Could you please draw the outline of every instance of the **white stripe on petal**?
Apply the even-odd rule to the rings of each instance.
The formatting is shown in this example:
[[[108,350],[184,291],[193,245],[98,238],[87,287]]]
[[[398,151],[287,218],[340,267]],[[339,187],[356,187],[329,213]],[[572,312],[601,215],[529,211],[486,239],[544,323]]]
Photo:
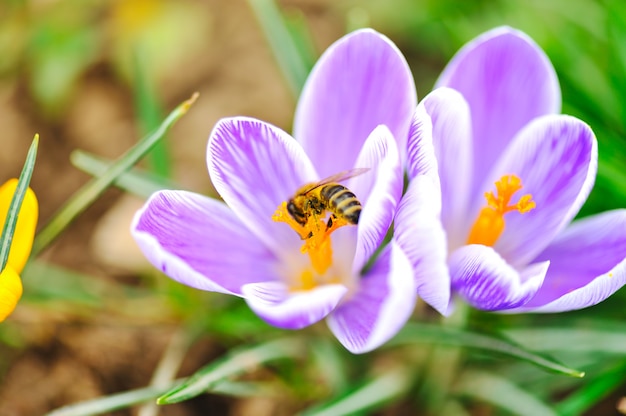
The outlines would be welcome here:
[[[352,179],[349,183],[349,187],[361,200],[363,207],[357,231],[356,251],[353,266],[353,274],[357,274],[381,244],[393,220],[401,196],[403,184],[402,170],[395,141],[387,126],[378,126],[369,136],[356,162],[356,167],[370,167],[371,171]]]
[[[451,254],[448,262],[452,283],[452,288],[472,305],[479,309],[495,311],[515,308],[526,304],[535,294],[541,286],[549,266],[549,262],[537,263],[529,266],[520,273],[507,263],[493,248],[481,245],[467,245],[457,250]]]
[[[565,294],[553,301],[540,306],[531,307],[522,307],[510,312],[554,313],[557,312],[563,312],[582,309],[591,306],[595,305],[603,301],[620,289],[626,284],[626,258],[606,273],[598,276],[586,285]]]
[[[476,186],[473,182],[472,150],[472,128],[468,104],[460,93],[449,88],[438,88],[425,97],[418,107],[417,115],[422,114],[421,118],[429,118],[432,125],[432,141],[438,169],[438,175],[441,183],[442,205],[441,220],[448,233],[450,246],[456,248],[465,243],[469,229],[467,214],[471,191]],[[478,193],[477,197],[482,198],[482,193]]]
[[[271,252],[253,235],[247,229],[227,206],[221,202],[191,192],[179,191],[161,191],[154,194],[136,214],[131,227],[132,234],[143,253],[154,266],[173,279],[188,286],[204,290],[241,295],[241,286],[248,283],[274,280],[278,278],[275,270],[277,261]]]
[[[260,317],[273,326],[286,329],[299,329],[310,325],[323,319],[335,308],[347,291],[347,287],[340,285],[323,285],[307,291],[290,292],[288,287],[280,282],[267,282],[245,285],[242,290],[246,301],[251,309]]]
[[[535,261],[549,260],[551,264],[542,287],[533,299],[524,306],[524,311],[553,312],[581,309],[603,301],[626,283],[626,273],[624,261],[626,257],[626,209],[605,212],[575,221],[558,236]]]
[[[448,253],[445,232],[440,221],[441,201],[438,185],[428,176],[418,176],[412,180],[400,204],[394,225],[394,238],[404,251],[412,264],[419,296],[427,303],[444,315],[447,314],[451,294],[450,277],[446,262]]]

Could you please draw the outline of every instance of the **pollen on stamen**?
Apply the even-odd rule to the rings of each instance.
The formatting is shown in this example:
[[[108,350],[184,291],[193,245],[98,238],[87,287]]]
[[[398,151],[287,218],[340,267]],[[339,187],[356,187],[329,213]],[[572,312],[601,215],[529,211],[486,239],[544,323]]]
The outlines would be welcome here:
[[[329,220],[320,217],[316,215],[310,215],[304,225],[297,222],[289,213],[287,209],[287,203],[283,202],[272,216],[272,220],[288,224],[300,237],[304,242],[300,251],[304,254],[308,254],[313,271],[320,276],[324,275],[332,265],[333,257],[331,234],[338,229],[349,224],[345,219],[337,217],[331,213]],[[301,288],[311,289],[315,287],[315,280],[312,274],[307,271],[300,276],[301,284]]]
[[[523,196],[522,196],[516,205],[517,210],[522,214],[528,212],[536,207],[536,203],[531,200],[532,196],[528,194]]]
[[[283,222],[289,225],[293,229],[297,232],[301,239],[306,239],[308,236],[308,231],[294,219],[289,213],[287,209],[287,202],[283,201],[279,206],[272,216],[272,220],[276,222]]]
[[[511,204],[511,199],[515,193],[522,189],[522,182],[520,178],[514,175],[505,175],[499,180],[495,182],[496,190],[496,195],[491,191],[485,193],[487,204],[480,212],[471,229],[467,242],[467,244],[481,244],[489,246],[493,246],[496,242],[504,230],[505,225],[504,214],[512,211],[516,211],[522,214],[526,213],[535,208],[536,204],[532,199],[532,195],[528,194],[521,196],[517,203]]]

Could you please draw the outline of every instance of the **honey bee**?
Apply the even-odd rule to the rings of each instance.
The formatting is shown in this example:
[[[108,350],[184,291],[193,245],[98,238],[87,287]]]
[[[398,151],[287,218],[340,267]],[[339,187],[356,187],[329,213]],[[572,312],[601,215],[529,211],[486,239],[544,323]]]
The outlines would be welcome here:
[[[357,176],[366,172],[370,168],[357,168],[344,171],[326,178],[318,182],[305,185],[299,189],[296,193],[287,203],[287,211],[294,220],[302,226],[306,225],[311,215],[316,217],[320,217],[328,210],[331,214],[328,220],[327,229],[332,227],[333,219],[341,218],[354,225],[358,223],[362,207],[360,202],[353,192],[338,182]]]

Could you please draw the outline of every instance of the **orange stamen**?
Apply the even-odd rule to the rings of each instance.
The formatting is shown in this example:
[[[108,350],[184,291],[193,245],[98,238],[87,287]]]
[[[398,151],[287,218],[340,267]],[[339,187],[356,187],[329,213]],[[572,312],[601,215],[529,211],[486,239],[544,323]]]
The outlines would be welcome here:
[[[484,193],[488,204],[482,209],[473,225],[466,244],[481,244],[489,246],[493,246],[503,232],[505,227],[504,214],[512,211],[516,211],[523,214],[537,207],[530,194],[523,195],[514,205],[510,203],[511,199],[515,193],[522,189],[521,179],[514,175],[505,175],[500,180],[495,182],[496,190],[495,196],[492,191]]]
[[[295,221],[287,211],[287,203],[283,202],[278,208],[271,218],[275,221],[287,223],[297,233],[304,242],[300,252],[308,254],[311,264],[313,270],[306,270],[302,273],[300,281],[301,286],[296,289],[303,290],[308,290],[316,287],[317,280],[313,273],[319,276],[323,276],[328,270],[332,264],[333,258],[332,242],[330,236],[336,230],[348,224],[345,219],[337,217],[332,214],[332,223],[329,228],[327,218],[321,218],[314,215],[310,216],[306,223],[302,225]]]

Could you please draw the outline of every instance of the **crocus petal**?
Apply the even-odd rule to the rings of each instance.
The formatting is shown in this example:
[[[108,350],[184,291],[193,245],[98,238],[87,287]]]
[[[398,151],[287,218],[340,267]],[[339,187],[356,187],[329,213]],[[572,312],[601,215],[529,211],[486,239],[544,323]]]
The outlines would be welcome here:
[[[342,285],[323,285],[308,291],[290,292],[288,287],[280,282],[266,282],[245,285],[242,290],[246,301],[251,309],[264,320],[274,326],[285,329],[299,329],[317,322],[325,317],[335,308],[347,291],[346,287]]]
[[[207,158],[210,176],[217,191],[228,205],[255,236],[280,256],[286,247],[298,246],[300,240],[296,233],[285,224],[274,222],[271,217],[281,203],[292,197],[299,188],[318,179],[313,166],[300,145],[285,132],[269,124],[251,118],[238,117],[220,120],[210,135]]]
[[[532,122],[516,137],[490,175],[484,190],[489,190],[494,187],[493,183],[505,174],[515,174],[522,180],[523,189],[513,198],[518,198],[525,194],[530,194],[537,207],[526,214],[512,213],[505,216],[506,228],[494,246],[500,254],[515,267],[527,264],[534,259],[575,216],[586,199],[593,185],[597,167],[597,144],[595,136],[588,125],[573,117],[562,115],[552,115],[539,118]]]
[[[626,284],[626,210],[614,210],[576,221],[562,232],[538,257],[538,261],[549,260],[551,264],[542,287],[533,299],[524,306],[524,310],[539,312],[558,312],[579,309],[597,304],[605,299]]]
[[[433,142],[433,125],[432,120],[426,109],[422,103],[419,104],[413,116],[409,131],[409,135],[407,145],[407,171],[409,179],[419,175],[431,177],[433,181],[439,182],[438,163],[435,153]]]
[[[294,136],[300,141],[323,178],[352,167],[363,144],[370,133],[380,124],[387,125],[398,142],[399,149],[404,149],[411,116],[417,104],[415,88],[412,75],[405,59],[395,45],[386,37],[370,29],[362,29],[345,36],[329,47],[314,67],[303,90],[295,115]]]
[[[355,166],[360,167],[369,167],[371,171],[353,178],[349,181],[349,187],[361,200],[363,207],[359,222],[355,255],[353,265],[353,273],[357,274],[378,248],[385,236],[393,220],[397,206],[401,198],[403,185],[403,173],[395,141],[387,126],[378,126],[367,139],[357,159]]]
[[[275,269],[276,260],[270,251],[252,235],[236,216],[225,204],[209,198],[189,192],[181,191],[160,191],[151,196],[142,209],[136,214],[131,228],[133,236],[146,257],[154,266],[173,279],[186,285],[199,289],[237,295],[241,295],[241,287],[247,283],[277,280]]]
[[[13,311],[22,295],[22,284],[19,276],[15,270],[9,265],[0,273],[0,322],[4,321]]]
[[[536,263],[519,272],[508,264],[493,248],[481,245],[468,245],[460,248],[451,254],[448,263],[452,280],[452,288],[476,308],[486,310],[498,310],[514,308],[523,305],[533,297],[541,285],[549,265],[549,262]]]
[[[524,33],[508,27],[500,27],[482,34],[464,46],[452,59],[441,75],[436,85],[454,88],[462,94],[468,102],[471,110],[474,142],[474,160],[475,180],[474,187],[480,185],[485,175],[512,138],[523,126],[536,117],[560,112],[561,100],[559,84],[554,68],[545,54],[537,44]]]
[[[327,322],[330,329],[342,344],[350,351],[354,353],[362,353],[370,351],[378,347],[387,341],[398,332],[408,319],[413,311],[416,300],[416,292],[410,262],[399,246],[392,242],[379,257],[371,270],[359,281],[359,285],[355,292],[350,299],[341,305],[328,317]]]
[[[457,247],[465,243],[466,237],[469,230],[465,220],[472,181],[472,138],[470,114],[468,105],[463,96],[456,91],[448,88],[439,88],[426,96],[421,102],[416,113],[416,118],[427,118],[432,125],[432,140],[438,166],[443,203],[441,216],[445,229],[449,231],[448,238],[451,247]],[[415,136],[409,135],[409,155],[408,164],[410,177],[412,171],[411,167],[415,165],[411,157],[411,146]]]
[[[447,254],[446,234],[440,221],[441,201],[438,185],[430,177],[422,175],[413,178],[399,205],[394,227],[394,238],[405,253],[412,265],[418,294],[424,301],[443,314],[447,314],[451,295],[450,278],[446,264]]]
[[[18,274],[22,271],[28,259],[32,248],[38,217],[38,204],[36,196],[32,190],[28,187],[21,205],[15,230],[11,244],[11,248],[7,262]],[[0,224],[4,224],[9,207],[16,190],[18,182],[18,179],[11,179],[3,184],[0,188]]]

